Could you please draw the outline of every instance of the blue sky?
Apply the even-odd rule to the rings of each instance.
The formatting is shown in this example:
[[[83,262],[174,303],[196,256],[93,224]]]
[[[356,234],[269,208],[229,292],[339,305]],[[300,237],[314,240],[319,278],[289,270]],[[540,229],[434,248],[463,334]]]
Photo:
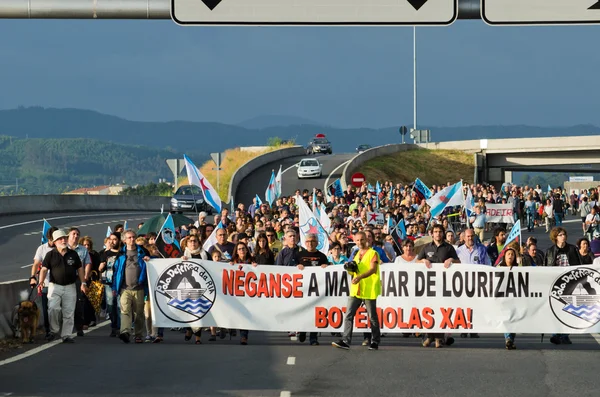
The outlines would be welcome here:
[[[294,115],[341,127],[380,127],[412,123],[412,27],[295,27],[180,27],[169,21],[88,21],[3,20],[0,26],[0,65],[3,93],[0,97],[0,109],[26,105],[86,108],[135,120],[186,120],[234,123],[265,114]],[[553,125],[600,124],[600,26],[520,27],[490,27],[479,21],[458,21],[450,27],[417,28],[419,124],[434,126],[455,126],[501,124]]]

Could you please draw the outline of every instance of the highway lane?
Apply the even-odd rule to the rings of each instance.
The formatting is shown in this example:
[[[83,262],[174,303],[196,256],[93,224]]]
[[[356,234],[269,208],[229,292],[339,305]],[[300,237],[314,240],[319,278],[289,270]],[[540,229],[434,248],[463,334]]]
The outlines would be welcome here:
[[[79,227],[82,236],[88,235],[92,237],[97,251],[101,250],[108,225],[113,229],[115,225],[127,221],[130,228],[137,229],[137,224],[159,213],[133,212],[112,212],[84,213],[36,214],[0,217],[0,271],[0,282],[28,278],[30,274],[30,269],[35,251],[41,242],[41,231],[44,217],[53,226],[64,228],[75,226]]]
[[[311,191],[314,188],[324,189],[326,179],[330,176],[329,184],[342,175],[343,167],[338,167],[356,155],[349,152],[349,154],[318,155],[312,156],[297,156],[288,158],[281,161],[273,162],[257,169],[243,180],[240,185],[236,194],[235,203],[243,202],[248,207],[257,193],[263,201],[272,170],[278,171],[280,163],[284,172],[282,180],[282,196],[292,195],[296,189],[307,189]],[[322,174],[322,178],[298,179],[295,164],[302,159],[309,157],[316,157],[323,165]]]
[[[292,341],[285,333],[250,332],[249,346],[240,346],[238,338],[209,342],[204,334],[202,346],[184,342],[182,333],[167,330],[164,344],[124,344],[117,339],[108,337],[106,327],[76,338],[74,345],[58,344],[39,354],[0,367],[0,395],[25,396],[93,395],[100,396],[148,395],[155,396],[338,396],[342,397],[358,395],[383,396],[470,396],[504,397],[508,395],[545,396],[597,396],[597,374],[600,369],[599,344],[590,335],[572,336],[573,346],[553,346],[547,339],[541,344],[539,335],[516,335],[517,351],[504,350],[502,335],[484,335],[479,339],[458,339],[454,346],[440,349],[420,347],[420,339],[389,335],[383,339],[379,351],[369,351],[360,345],[360,338],[356,337],[351,351],[343,351],[329,346],[334,337],[321,335],[319,347]]]

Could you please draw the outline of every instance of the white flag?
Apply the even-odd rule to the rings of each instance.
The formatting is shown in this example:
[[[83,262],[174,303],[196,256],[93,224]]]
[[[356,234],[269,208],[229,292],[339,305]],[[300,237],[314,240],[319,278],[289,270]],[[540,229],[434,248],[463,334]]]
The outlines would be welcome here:
[[[300,239],[302,247],[306,248],[305,241],[306,235],[312,233],[318,235],[318,240],[317,249],[326,255],[328,255],[329,249],[329,239],[327,234],[320,222],[316,217],[304,200],[300,197],[297,196],[297,203],[299,211]]]

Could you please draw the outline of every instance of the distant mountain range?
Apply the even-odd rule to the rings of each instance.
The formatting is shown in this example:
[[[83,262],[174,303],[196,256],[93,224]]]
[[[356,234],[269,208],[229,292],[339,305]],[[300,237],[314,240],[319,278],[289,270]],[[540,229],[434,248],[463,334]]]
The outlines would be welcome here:
[[[321,125],[310,120],[291,116],[262,116],[234,125],[215,122],[193,122],[185,121],[151,122],[133,121],[89,110],[34,107],[21,107],[16,109],[0,110],[0,134],[21,138],[85,138],[102,140],[122,144],[141,145],[178,151],[192,151],[206,155],[232,147],[265,145],[270,137],[279,137],[283,139],[295,139],[296,143],[306,145],[312,136],[318,133],[325,133],[332,142],[334,153],[353,152],[359,144],[369,144],[373,146],[402,142],[397,126],[377,129],[369,128],[338,128]],[[589,125],[581,125],[569,127],[538,127],[521,125],[493,126],[437,127],[420,126],[419,128],[431,130],[432,141],[444,141],[489,138],[548,137],[578,135],[600,135],[600,127]]]
[[[263,115],[249,119],[237,124],[239,126],[249,129],[260,129],[272,127],[286,127],[296,125],[326,126],[326,124],[305,118],[293,116],[277,115]]]

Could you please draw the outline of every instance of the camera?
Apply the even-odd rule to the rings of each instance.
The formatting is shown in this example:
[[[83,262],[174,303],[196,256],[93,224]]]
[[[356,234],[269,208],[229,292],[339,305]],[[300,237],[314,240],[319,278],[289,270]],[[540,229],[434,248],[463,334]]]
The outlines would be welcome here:
[[[343,265],[345,270],[348,272],[354,273],[358,273],[358,266],[356,262],[355,261],[352,261],[348,262]]]

